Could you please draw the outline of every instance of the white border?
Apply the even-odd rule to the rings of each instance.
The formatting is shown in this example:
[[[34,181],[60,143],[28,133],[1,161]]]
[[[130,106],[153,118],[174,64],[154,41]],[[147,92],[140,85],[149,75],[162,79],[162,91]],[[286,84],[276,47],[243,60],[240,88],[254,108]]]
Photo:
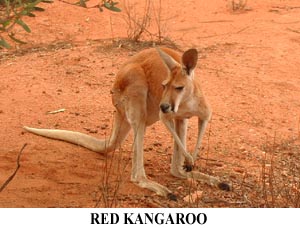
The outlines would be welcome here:
[[[120,225],[127,227],[131,227],[136,225],[124,225],[123,217],[125,213],[134,213],[133,217],[140,213],[140,214],[147,213],[160,213],[176,215],[176,213],[183,213],[185,214],[192,213],[196,214],[203,213],[207,214],[207,221],[203,226],[196,223],[192,225],[186,224],[175,225],[169,224],[165,225],[153,224],[137,224],[136,227],[183,227],[228,228],[248,228],[260,227],[265,228],[288,227],[286,228],[300,227],[300,209],[264,209],[260,208],[254,209],[248,208],[244,209],[230,208],[231,209],[219,208],[214,209],[210,208],[168,208],[164,209],[160,208],[143,209],[135,208],[106,208],[60,209],[30,209],[26,209],[0,209],[0,227],[7,228],[13,228],[17,227],[26,228],[41,228],[78,227],[82,228],[89,227],[120,227]],[[91,224],[91,213],[116,213],[119,215],[120,219],[119,223],[114,225],[106,224]]]

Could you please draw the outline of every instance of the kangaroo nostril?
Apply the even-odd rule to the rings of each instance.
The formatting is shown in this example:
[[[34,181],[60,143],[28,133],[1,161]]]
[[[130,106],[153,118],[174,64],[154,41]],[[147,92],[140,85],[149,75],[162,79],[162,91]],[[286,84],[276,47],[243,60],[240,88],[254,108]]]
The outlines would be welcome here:
[[[162,103],[160,106],[160,108],[163,113],[167,113],[169,111],[170,107],[170,105],[166,103]]]

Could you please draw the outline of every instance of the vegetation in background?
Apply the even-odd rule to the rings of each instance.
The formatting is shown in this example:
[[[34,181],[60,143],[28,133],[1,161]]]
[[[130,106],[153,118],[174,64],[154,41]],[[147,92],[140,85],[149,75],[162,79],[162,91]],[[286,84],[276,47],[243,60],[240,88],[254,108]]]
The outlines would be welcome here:
[[[127,35],[129,39],[135,42],[141,41],[146,36],[150,37],[150,41],[156,41],[160,43],[167,38],[164,33],[165,33],[166,21],[162,19],[162,0],[157,1],[153,1],[147,0],[143,1],[142,11],[136,3],[129,0],[123,0],[124,8],[124,19],[127,25]],[[151,27],[155,27],[155,29],[151,29]]]
[[[23,17],[27,16],[30,17],[36,17],[35,12],[41,12],[46,10],[44,8],[40,7],[39,3],[53,3],[53,0],[0,0],[0,48],[11,48],[10,43],[6,40],[10,39],[10,41],[22,44],[26,43],[16,37],[15,26],[19,26],[25,31],[30,34],[31,28],[24,22]],[[102,0],[97,6],[102,13],[103,8],[116,12],[120,12],[121,10],[115,6],[119,3],[112,0]],[[62,2],[87,8],[86,2],[89,0],[81,0],[76,3],[65,2],[67,1],[60,1]]]

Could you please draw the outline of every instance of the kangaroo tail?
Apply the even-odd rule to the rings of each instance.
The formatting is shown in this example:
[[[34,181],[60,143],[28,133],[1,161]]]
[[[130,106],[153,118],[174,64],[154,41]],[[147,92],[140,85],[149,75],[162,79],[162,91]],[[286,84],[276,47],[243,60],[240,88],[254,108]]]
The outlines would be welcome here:
[[[107,147],[107,140],[100,140],[88,135],[78,132],[64,130],[44,129],[31,128],[31,127],[24,126],[24,129],[34,134],[50,138],[64,141],[78,145],[82,146],[90,150],[97,152],[105,152],[105,151]]]
[[[63,130],[49,129],[40,129],[24,126],[24,129],[32,133],[49,138],[54,139],[65,141],[77,145],[79,145],[93,151],[100,153],[104,153],[109,152],[119,147],[126,137],[130,129],[130,126],[127,121],[120,117],[121,116],[117,113],[114,120],[114,125],[111,137],[105,140],[96,138],[79,132]]]

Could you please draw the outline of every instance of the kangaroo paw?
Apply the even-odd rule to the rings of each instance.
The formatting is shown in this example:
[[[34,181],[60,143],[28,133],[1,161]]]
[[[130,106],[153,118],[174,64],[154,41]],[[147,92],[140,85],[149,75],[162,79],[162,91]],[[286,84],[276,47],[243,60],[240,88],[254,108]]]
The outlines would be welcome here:
[[[224,182],[220,182],[218,185],[218,188],[225,191],[230,191],[231,190],[231,186],[228,184]]]
[[[168,193],[167,197],[168,199],[173,201],[177,201],[177,196],[176,195],[172,193]]]
[[[183,167],[183,169],[187,172],[191,172],[193,169],[193,165],[189,164],[185,164]]]

